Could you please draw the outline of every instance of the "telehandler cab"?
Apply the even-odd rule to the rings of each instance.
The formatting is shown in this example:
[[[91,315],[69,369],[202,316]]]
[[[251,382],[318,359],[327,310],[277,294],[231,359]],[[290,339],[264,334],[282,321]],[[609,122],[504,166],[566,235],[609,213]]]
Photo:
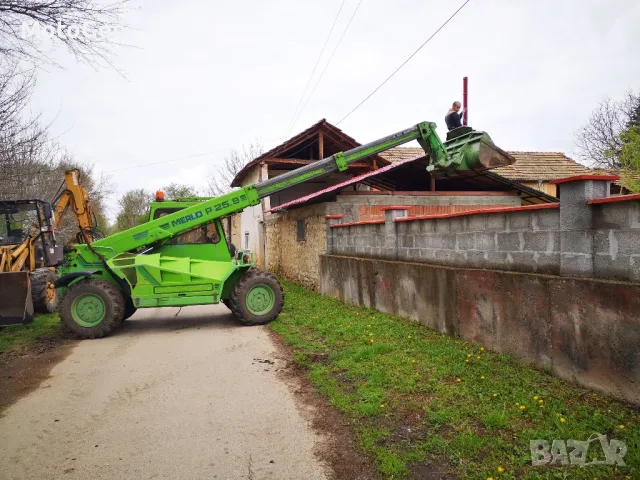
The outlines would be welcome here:
[[[429,157],[428,169],[435,175],[446,175],[465,170],[484,170],[514,163],[514,159],[495,146],[487,134],[464,127],[457,132],[449,132],[449,140],[443,144],[436,132],[434,123],[424,122],[410,128],[378,140],[309,164],[295,170],[214,198],[181,202],[155,202],[148,222],[102,239],[72,246],[59,269],[61,276],[55,284],[64,291],[59,309],[63,325],[80,338],[96,338],[108,335],[139,308],[172,306],[176,307],[225,303],[241,323],[252,325],[268,323],[278,316],[283,306],[284,292],[275,276],[254,268],[250,252],[239,250],[232,256],[224,236],[221,220],[250,206],[258,205],[263,198],[311,179],[315,179],[335,171],[346,171],[351,163],[416,139]]]

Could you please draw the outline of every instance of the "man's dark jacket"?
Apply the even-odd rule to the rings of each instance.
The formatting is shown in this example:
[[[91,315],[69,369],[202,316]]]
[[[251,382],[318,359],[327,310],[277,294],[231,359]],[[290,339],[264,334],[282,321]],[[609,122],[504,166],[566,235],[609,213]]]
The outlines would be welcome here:
[[[464,113],[457,113],[453,110],[449,110],[449,111],[445,117],[445,122],[449,131],[462,126],[461,120]]]

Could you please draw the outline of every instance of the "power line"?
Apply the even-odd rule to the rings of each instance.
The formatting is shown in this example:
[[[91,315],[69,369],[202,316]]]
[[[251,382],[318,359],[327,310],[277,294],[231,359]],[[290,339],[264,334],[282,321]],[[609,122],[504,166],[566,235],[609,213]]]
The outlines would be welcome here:
[[[333,58],[340,44],[351,24],[363,0],[360,0],[349,21],[334,49],[328,61],[316,82],[307,99],[303,107],[300,111],[298,115],[291,128],[293,128],[299,119],[306,107],[309,101],[316,89],[322,78]]]
[[[370,98],[383,86],[405,65],[428,43],[471,1],[467,0],[432,34],[422,45],[421,45],[403,62],[399,66],[377,87],[354,108],[341,119],[336,125],[338,125],[346,119]]]
[[[210,155],[215,152],[207,152],[193,155],[186,157],[170,160],[149,163],[147,164],[136,165],[102,172],[103,173],[111,173],[123,171],[138,168],[169,163],[205,156]]]
[[[304,89],[294,112],[287,126],[285,137],[289,134],[289,132],[293,126],[292,123],[300,106],[317,68],[334,29],[337,21],[344,6],[346,0],[343,0],[336,16],[320,53],[315,64],[310,76]]]

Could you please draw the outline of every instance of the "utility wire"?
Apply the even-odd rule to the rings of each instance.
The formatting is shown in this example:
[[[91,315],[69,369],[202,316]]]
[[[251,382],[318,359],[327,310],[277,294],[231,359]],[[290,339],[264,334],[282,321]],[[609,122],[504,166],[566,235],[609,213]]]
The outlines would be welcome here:
[[[101,173],[111,173],[123,171],[128,170],[135,168],[140,168],[150,166],[176,162],[181,160],[185,160],[205,156],[210,155],[215,152],[206,152],[176,159],[156,162],[149,163],[147,164],[135,165],[118,169],[105,171]]]
[[[351,24],[363,0],[360,0],[349,21],[337,43],[328,61],[320,75],[317,80],[307,99],[299,113],[291,128],[293,128],[299,119],[316,89],[321,80],[323,76],[330,64],[340,44]]]
[[[285,133],[285,138],[289,133],[293,127],[292,123],[296,115],[313,77],[328,43],[334,29],[337,21],[344,6],[346,0],[343,0],[341,4],[337,14],[334,20],[328,35],[311,73],[294,112],[290,120]]]
[[[377,87],[354,108],[335,124],[338,125],[346,119],[369,99],[397,73],[402,68],[428,43],[471,1],[467,0],[438,28],[438,29],[404,61],[399,66]]]

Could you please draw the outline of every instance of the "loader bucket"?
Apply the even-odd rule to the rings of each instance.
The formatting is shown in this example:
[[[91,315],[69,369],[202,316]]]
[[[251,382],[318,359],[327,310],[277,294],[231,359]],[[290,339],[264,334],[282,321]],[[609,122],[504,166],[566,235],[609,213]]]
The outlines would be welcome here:
[[[506,166],[513,164],[516,160],[512,156],[495,145],[487,133],[469,129],[469,131],[447,141],[444,145],[449,158],[429,166],[426,170],[433,171],[437,175],[438,171],[443,171],[443,173],[454,171],[458,172],[471,170],[476,171],[481,171]]]
[[[31,323],[34,311],[31,293],[30,277],[28,272],[5,272],[0,274],[0,326]]]

